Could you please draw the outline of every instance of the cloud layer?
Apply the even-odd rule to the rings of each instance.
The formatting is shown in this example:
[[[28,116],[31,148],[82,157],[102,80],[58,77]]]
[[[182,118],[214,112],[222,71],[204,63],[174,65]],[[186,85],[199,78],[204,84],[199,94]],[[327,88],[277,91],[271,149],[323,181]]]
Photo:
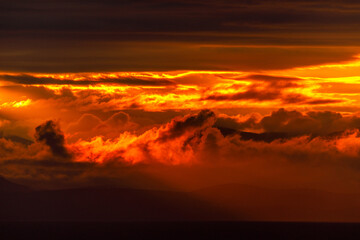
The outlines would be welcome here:
[[[88,140],[80,139],[72,143],[67,143],[63,133],[55,122],[48,121],[37,127],[35,133],[35,142],[29,145],[2,138],[0,142],[1,163],[1,174],[18,181],[25,180],[29,183],[44,185],[45,178],[48,187],[63,186],[67,184],[89,184],[96,179],[102,179],[101,182],[116,181],[123,186],[147,186],[158,187],[163,186],[154,179],[161,179],[171,185],[182,188],[200,186],[230,182],[244,182],[261,185],[274,185],[285,187],[299,185],[304,187],[311,183],[318,188],[336,191],[350,183],[353,188],[358,179],[360,144],[359,138],[360,118],[356,116],[343,116],[339,113],[331,112],[313,112],[303,113],[280,109],[267,116],[230,116],[223,114],[217,114],[209,110],[203,110],[197,113],[175,118],[167,123],[138,134],[123,131],[116,137],[106,138],[98,136]],[[120,113],[105,121],[97,120],[92,125],[96,126],[113,121],[116,117],[122,123],[129,120],[127,115]],[[325,185],[335,179],[340,179],[333,187]],[[87,115],[80,118],[78,123],[91,117]],[[306,178],[300,174],[304,172],[308,174]],[[188,174],[187,180],[180,174]],[[117,129],[116,123],[112,128]]]

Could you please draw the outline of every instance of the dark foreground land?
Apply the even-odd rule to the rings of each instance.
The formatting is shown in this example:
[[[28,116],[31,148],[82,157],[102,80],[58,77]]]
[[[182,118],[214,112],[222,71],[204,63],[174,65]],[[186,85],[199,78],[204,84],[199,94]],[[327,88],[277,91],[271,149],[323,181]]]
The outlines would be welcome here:
[[[360,222],[360,195],[346,194],[338,194],[306,189],[282,190],[260,188],[235,184],[222,185],[191,192],[185,192],[133,189],[125,189],[108,187],[38,191],[0,179],[0,222],[170,222],[250,222]]]
[[[48,240],[67,239],[85,240],[92,239],[193,239],[219,239],[223,240],[230,239],[360,239],[360,224],[346,223],[314,223],[258,222],[2,222],[0,225],[0,239],[50,239]]]
[[[306,189],[286,190],[266,189],[235,184],[217,186],[192,192],[183,192],[112,188],[91,188],[35,191],[0,178],[0,240],[23,239],[30,240],[35,239],[60,240],[77,239],[95,239],[99,240],[108,239],[219,239],[223,240],[234,239],[360,239],[360,195],[338,194]]]

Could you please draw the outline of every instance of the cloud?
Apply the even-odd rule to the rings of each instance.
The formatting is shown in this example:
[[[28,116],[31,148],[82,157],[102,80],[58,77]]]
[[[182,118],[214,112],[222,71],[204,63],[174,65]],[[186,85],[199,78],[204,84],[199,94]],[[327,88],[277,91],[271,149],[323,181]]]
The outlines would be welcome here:
[[[202,110],[196,115],[188,116],[181,120],[172,120],[171,123],[167,124],[164,130],[163,131],[162,130],[158,139],[160,141],[165,141],[173,139],[181,136],[185,134],[187,131],[197,129],[202,129],[202,128],[213,124],[215,120],[215,114],[213,111],[209,110]]]
[[[192,146],[192,142],[198,142],[206,130],[214,124],[216,116],[215,113],[209,110],[203,110],[196,114],[191,114],[181,118],[175,118],[172,121],[157,128],[153,128],[145,132],[138,136],[127,132],[122,133],[118,138],[104,140],[100,137],[93,138],[91,141],[81,141],[71,146],[79,159],[90,159],[95,162],[119,161],[128,164],[159,162],[167,165],[178,164],[185,162],[193,161],[194,150]]]
[[[233,93],[211,93],[201,99],[201,100],[222,101],[236,101],[247,100],[255,102],[274,101],[278,100],[285,104],[313,105],[331,104],[343,102],[345,99],[337,99],[321,98],[304,95],[299,93],[287,92],[288,89],[292,90],[303,87],[296,83],[291,82],[287,81],[275,81],[273,82],[264,83],[264,86],[254,83],[246,87],[246,89],[242,91]]]
[[[339,103],[344,101],[340,99],[313,99],[315,100],[311,100],[305,101],[305,104],[315,105],[320,104],[326,104]]]
[[[21,146],[22,145],[16,144],[16,143],[12,141],[1,137],[0,140],[0,157],[5,159],[7,157],[12,156],[16,153],[20,154],[23,149]]]
[[[134,180],[129,180],[133,174],[151,174],[155,177],[163,177],[168,183],[173,181],[183,186],[190,182],[217,183],[225,181],[253,181],[264,185],[279,181],[280,186],[291,183],[296,185],[299,179],[306,180],[301,174],[308,173],[307,178],[316,179],[311,183],[316,184],[318,174],[328,174],[323,181],[330,181],[336,169],[344,175],[354,177],[360,168],[358,160],[360,155],[360,134],[356,127],[360,127],[358,116],[344,116],[335,112],[309,112],[305,113],[280,109],[263,118],[259,115],[235,116],[220,115],[208,110],[175,118],[169,122],[150,129],[140,134],[122,132],[117,137],[105,139],[101,136],[66,144],[64,135],[55,121],[48,121],[37,127],[35,136],[36,142],[28,146],[5,139],[0,139],[0,174],[14,178],[58,184],[85,183],[95,178],[117,179],[132,184]],[[107,119],[118,119],[120,124],[127,120],[126,114],[119,112]],[[224,134],[220,126],[234,127],[235,132],[231,134]],[[253,129],[262,130],[266,131],[262,133],[240,132],[241,129]],[[49,147],[52,154],[42,153],[44,146]],[[87,115],[80,119],[97,119],[93,116]],[[334,135],[328,135],[336,130],[345,130]],[[72,157],[67,161],[63,161],[63,157],[69,157],[70,153]],[[329,187],[328,184],[321,183],[321,187]],[[273,132],[284,132],[289,134],[277,134]],[[145,180],[137,184],[146,184]]]
[[[346,130],[353,131],[357,117],[345,118],[340,114],[331,112],[311,112],[304,114],[297,111],[288,111],[281,109],[268,116],[259,119],[252,116],[237,122],[235,118],[217,117],[213,111],[204,110],[196,114],[186,116],[182,118],[176,118],[169,123],[158,128],[151,129],[138,136],[125,132],[115,139],[109,139],[105,141],[101,138],[95,138],[88,142],[83,141],[73,146],[78,153],[80,158],[85,159],[94,156],[93,161],[105,162],[114,159],[130,163],[153,162],[170,163],[175,164],[201,161],[206,152],[219,152],[219,157],[214,159],[222,159],[226,161],[234,158],[225,156],[237,153],[248,154],[247,146],[267,147],[271,152],[272,146],[284,146],[289,142],[301,141],[304,146],[311,142],[320,142],[325,145],[326,140],[316,137],[329,136],[334,133],[341,139],[332,141],[336,142],[348,137]],[[263,129],[265,133],[238,132],[242,129],[257,130]],[[226,128],[230,126],[238,127],[227,135]]]
[[[9,95],[9,101],[11,95],[11,99],[16,98],[14,97],[20,98],[24,96],[28,96],[27,97],[35,100],[40,99],[47,99],[56,97],[56,95],[54,91],[43,86],[27,86],[17,85],[14,85],[10,86],[2,86],[0,87],[0,91],[2,94],[3,98]]]
[[[273,82],[286,81],[291,82],[295,81],[299,81],[303,80],[301,78],[285,76],[279,76],[260,74],[251,74],[243,77],[237,78],[235,79],[238,80],[245,80],[249,79],[253,80],[262,81],[268,82],[267,81]]]
[[[68,142],[75,142],[81,139],[84,140],[89,140],[95,136],[101,136],[105,138],[115,138],[125,131],[135,131],[139,125],[130,120],[130,116],[126,113],[120,111],[115,113],[103,121],[100,118],[93,114],[87,113],[83,114],[77,121],[69,124],[66,132],[69,133],[67,137]]]
[[[258,121],[262,118],[260,114],[254,114],[256,113],[245,116],[239,116],[241,115],[233,116],[229,116],[224,114],[220,115],[217,116],[216,121],[214,125],[215,127],[224,129],[228,129],[233,132],[235,130],[242,130],[249,129],[254,130],[258,128],[259,128]]]
[[[20,31],[25,29],[50,32],[61,39],[67,38],[72,29],[74,39],[89,37],[104,41],[105,36],[104,29],[112,33],[119,33],[125,32],[130,33],[153,32],[152,39],[158,36],[154,33],[195,32],[213,31],[226,32],[260,32],[264,29],[269,30],[271,26],[278,30],[282,26],[282,32],[290,28],[289,23],[295,28],[305,31],[311,29],[310,23],[316,27],[324,27],[323,31],[329,28],[333,28],[339,24],[353,26],[359,19],[355,13],[359,10],[359,4],[349,1],[330,1],[331,3],[324,1],[255,1],[247,2],[229,1],[225,3],[221,1],[210,1],[206,4],[199,2],[185,0],[175,1],[155,1],[151,3],[144,1],[136,1],[136,3],[124,2],[120,4],[114,1],[92,1],[92,4],[87,4],[80,0],[76,0],[72,4],[38,1],[31,5],[25,1],[19,1],[15,4],[9,3],[4,4],[2,11],[3,16],[6,21],[6,31],[12,33],[16,30]],[[126,40],[137,40],[142,39],[134,34],[129,36],[124,35]],[[41,6],[44,11],[40,13],[35,10]],[[45,23],[40,20],[46,17],[49,22]],[[56,34],[63,30],[63,36]],[[351,10],[353,11],[339,11],[343,9]],[[199,14],[206,11],[207,15]],[[72,19],[71,23],[64,20]],[[118,34],[112,37],[119,38]],[[14,15],[19,17],[14,20]],[[112,21],[104,21],[108,18]],[[96,20],[92,17],[96,15]],[[78,16],[80,11],[82,15]]]
[[[284,109],[279,109],[279,110],[272,112],[270,116],[265,116],[259,123],[264,130],[268,132],[285,132],[297,135],[307,135],[311,134],[316,135],[326,135],[334,133],[341,132],[348,130],[357,129],[360,127],[359,123],[359,119],[357,116],[345,117],[338,113],[329,111],[309,112],[304,114],[295,110],[291,111],[288,111]]]
[[[175,83],[169,80],[163,79],[153,80],[155,79],[143,79],[128,77],[130,78],[115,78],[113,77],[96,79],[92,80],[81,80],[61,79],[50,77],[38,77],[30,75],[23,74],[19,75],[0,75],[1,80],[10,82],[18,84],[29,85],[65,85],[84,86],[100,84],[126,85],[129,86],[166,86],[175,85]]]
[[[67,149],[65,145],[65,138],[63,133],[57,123],[51,120],[50,120],[35,128],[35,137],[36,141],[42,142],[46,144],[50,149],[54,156],[66,159],[71,157],[71,156]]]
[[[273,100],[277,99],[281,97],[281,92],[278,90],[263,91],[263,90],[250,89],[243,92],[241,92],[233,94],[216,94],[210,95],[204,98],[204,100],[225,101],[248,100],[261,101],[266,101]]]
[[[92,130],[102,122],[101,119],[92,114],[86,113],[80,117],[80,119],[74,123],[69,124],[67,131],[72,132],[77,132],[90,131]]]
[[[360,20],[359,13],[359,4],[346,1],[334,1],[330,3],[322,1],[233,1],[229,2],[211,1],[206,4],[196,1],[158,1],[151,3],[146,1],[124,2],[120,4],[115,1],[92,1],[90,5],[80,0],[73,1],[72,4],[37,1],[31,4],[21,0],[14,3],[4,3],[0,13],[3,18],[4,31],[0,33],[1,70],[8,72],[75,72],[122,71],[206,70],[275,69],[326,63],[353,59],[356,51],[346,46],[358,46],[359,42],[357,27]],[[263,46],[270,46],[269,50]]]
[[[123,112],[118,112],[113,115],[108,119],[106,120],[106,124],[107,124],[111,127],[120,127],[126,124],[130,121],[130,119],[129,115]]]

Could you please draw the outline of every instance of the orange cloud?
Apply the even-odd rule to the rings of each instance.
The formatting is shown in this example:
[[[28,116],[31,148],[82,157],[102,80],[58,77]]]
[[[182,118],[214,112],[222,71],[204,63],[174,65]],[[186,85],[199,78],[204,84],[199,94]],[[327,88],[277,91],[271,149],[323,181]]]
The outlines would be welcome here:
[[[13,178],[21,178],[36,182],[46,179],[48,183],[85,182],[92,178],[127,178],[134,174],[153,174],[157,177],[183,187],[192,185],[209,183],[216,184],[234,181],[246,181],[264,185],[272,184],[284,186],[284,181],[288,184],[306,184],[310,182],[320,188],[333,188],[324,184],[333,177],[340,178],[346,173],[351,178],[356,176],[358,169],[360,120],[356,115],[348,116],[333,112],[312,112],[304,113],[281,109],[263,117],[259,115],[235,116],[228,116],[224,114],[217,114],[209,110],[203,110],[197,113],[175,118],[169,122],[150,129],[142,133],[121,132],[117,137],[106,139],[98,135],[90,140],[81,140],[66,144],[66,136],[52,120],[37,127],[35,136],[36,142],[27,145],[8,139],[0,138],[0,174]],[[99,124],[109,122],[122,123],[128,120],[126,114],[118,113]],[[309,171],[311,181],[293,171]],[[327,174],[321,182],[317,182],[316,177],[318,173]],[[332,190],[350,183],[343,179]],[[93,116],[84,115],[78,123],[86,119],[97,119]],[[187,180],[179,175],[187,172],[191,174]],[[138,184],[147,184],[142,179]],[[205,179],[201,180],[195,176],[200,176]],[[335,169],[341,169],[337,174]],[[99,122],[95,121],[94,127]],[[111,126],[116,129],[116,124]]]

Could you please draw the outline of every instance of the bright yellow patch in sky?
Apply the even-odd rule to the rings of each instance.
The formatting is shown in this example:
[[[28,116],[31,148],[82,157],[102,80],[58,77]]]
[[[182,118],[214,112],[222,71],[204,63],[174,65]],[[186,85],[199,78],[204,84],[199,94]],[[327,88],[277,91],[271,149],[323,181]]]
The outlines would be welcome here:
[[[0,108],[19,108],[29,106],[31,103],[31,99],[26,99],[28,100],[19,101],[5,102],[0,105]]]

